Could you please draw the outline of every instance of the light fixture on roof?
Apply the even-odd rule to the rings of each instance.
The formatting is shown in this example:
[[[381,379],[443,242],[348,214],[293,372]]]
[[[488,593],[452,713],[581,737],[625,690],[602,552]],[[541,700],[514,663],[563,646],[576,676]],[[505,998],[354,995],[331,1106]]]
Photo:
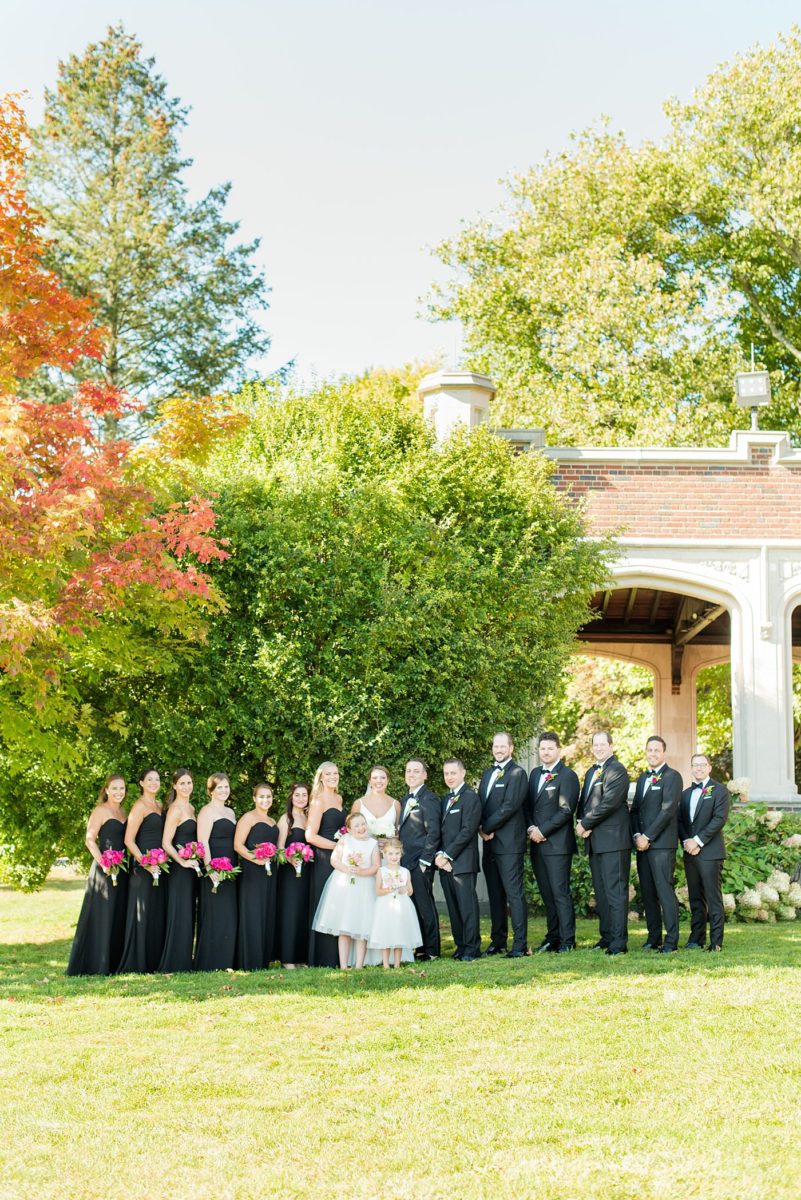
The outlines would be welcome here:
[[[751,355],[751,371],[739,372],[735,375],[735,398],[738,406],[751,409],[751,429],[758,430],[758,407],[770,404],[771,398],[770,376],[766,370],[754,370],[754,349],[752,344]]]

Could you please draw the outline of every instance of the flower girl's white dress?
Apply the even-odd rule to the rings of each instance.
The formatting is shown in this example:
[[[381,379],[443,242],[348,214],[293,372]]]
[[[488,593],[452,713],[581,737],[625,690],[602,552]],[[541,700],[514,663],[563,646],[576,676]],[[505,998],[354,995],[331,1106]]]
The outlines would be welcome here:
[[[354,938],[367,939],[371,932],[373,911],[376,903],[374,876],[352,876],[334,868],[325,885],[311,925],[315,931],[334,935],[347,934]],[[369,867],[373,850],[378,846],[376,840],[371,837],[359,840],[346,833],[339,842],[342,863],[347,863],[350,857],[356,857],[360,866]]]
[[[395,892],[376,897],[368,946],[372,950],[400,947],[409,952],[422,945],[422,938],[418,918],[411,897],[401,892]],[[409,870],[400,866],[395,872],[386,866],[380,869],[381,883],[383,887],[395,886],[402,889],[409,883]]]

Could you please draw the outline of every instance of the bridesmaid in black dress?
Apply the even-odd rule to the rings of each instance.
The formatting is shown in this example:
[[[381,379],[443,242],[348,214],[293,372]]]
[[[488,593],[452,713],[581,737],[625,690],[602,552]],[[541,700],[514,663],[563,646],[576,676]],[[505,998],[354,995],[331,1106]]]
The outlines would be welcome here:
[[[127,786],[121,775],[111,774],[104,783],[88,822],[85,843],[94,861],[91,868],[67,968],[67,975],[108,975],[116,970],[122,955],[125,927],[128,885],[127,873],[119,871],[115,887],[109,873],[101,864],[101,856],[106,849],[124,851],[126,816],[123,806]]]
[[[213,892],[214,876],[205,875],[200,882],[197,939],[193,969],[200,971],[233,969],[236,948],[237,926],[237,884],[235,878],[219,881],[217,893]],[[203,843],[206,863],[216,857],[228,857],[235,867],[237,862],[234,846],[236,819],[234,812],[227,804],[230,793],[230,782],[224,773],[216,773],[208,778],[206,788],[210,801],[199,811],[197,824],[198,840]]]
[[[166,811],[162,847],[172,861],[167,901],[166,930],[164,948],[158,970],[163,973],[186,972],[192,969],[198,882],[199,877],[194,862],[181,858],[178,852],[186,843],[197,841],[197,830],[194,809],[191,803],[193,780],[191,773],[186,768],[179,768],[172,776],[171,786],[166,797]]]
[[[293,865],[287,863],[280,868],[278,879],[278,957],[285,968],[290,969],[307,964],[310,922],[309,903],[312,863],[302,865],[300,876]],[[279,838],[278,845],[281,850],[294,842],[305,843],[309,800],[309,791],[307,783],[297,782],[291,786],[287,804],[287,809],[278,822]]]
[[[157,887],[154,883],[155,868],[142,867],[139,863],[144,853],[162,845],[164,819],[161,805],[157,797],[161,782],[157,771],[151,767],[140,774],[139,781],[141,792],[129,815],[124,843],[133,861],[129,867],[129,885],[124,947],[118,973],[151,973],[157,970],[163,950],[165,930],[167,875],[161,872]]]
[[[259,844],[269,842],[276,846],[278,841],[278,826],[269,814],[273,801],[273,787],[263,781],[253,788],[254,807],[239,819],[236,829],[234,847],[239,857],[242,873],[238,880],[238,925],[236,967],[245,970],[257,970],[267,968],[275,955],[276,911],[278,872],[277,858],[271,861],[271,870],[268,875],[264,861],[257,860],[253,852]]]
[[[316,771],[312,787],[306,831],[306,841],[314,847],[315,859],[312,865],[309,915],[313,918],[325,884],[332,870],[330,859],[337,842],[334,836],[343,825],[346,817],[341,796],[338,791],[339,781],[339,769],[333,762],[323,762]],[[337,968],[339,963],[337,937],[317,932],[312,929],[309,936],[309,965],[314,966]]]

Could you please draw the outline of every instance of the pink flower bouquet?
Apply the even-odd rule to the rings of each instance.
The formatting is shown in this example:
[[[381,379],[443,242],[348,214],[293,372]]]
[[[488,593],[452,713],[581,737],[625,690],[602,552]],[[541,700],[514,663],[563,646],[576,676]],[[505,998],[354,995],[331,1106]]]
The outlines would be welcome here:
[[[150,870],[152,876],[154,888],[158,886],[161,873],[168,873],[170,868],[166,853],[162,848],[158,847],[143,854],[140,860],[140,865],[145,868]]]
[[[259,862],[263,862],[268,875],[272,875],[272,860],[277,856],[277,848],[275,844],[268,841],[256,845],[253,850],[254,856]]]
[[[199,876],[201,873],[201,865],[205,860],[205,849],[204,844],[197,841],[191,841],[186,843],[182,846],[178,847],[178,854],[181,859],[190,863]]]
[[[118,875],[120,870],[127,871],[127,864],[125,860],[125,852],[120,850],[108,849],[101,854],[100,863],[103,868],[111,879],[112,885],[116,887],[118,882]]]
[[[300,878],[303,864],[314,861],[314,855],[313,848],[306,843],[295,841],[287,846],[284,851],[284,861],[288,864],[294,866],[297,878]]]
[[[346,862],[348,866],[355,868],[361,868],[363,865],[361,855],[354,853],[347,856]],[[351,885],[355,885],[356,879],[356,875],[350,875],[349,882]]]
[[[233,865],[230,858],[225,856],[211,858],[207,864],[207,874],[212,882],[212,892],[216,893],[220,883],[233,878],[241,872],[241,868]]]

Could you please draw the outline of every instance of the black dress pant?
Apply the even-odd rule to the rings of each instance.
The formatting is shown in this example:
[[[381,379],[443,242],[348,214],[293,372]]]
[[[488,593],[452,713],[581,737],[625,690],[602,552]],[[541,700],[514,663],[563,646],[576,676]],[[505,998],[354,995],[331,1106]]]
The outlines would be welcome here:
[[[413,892],[412,898],[419,920],[423,941],[422,952],[428,955],[440,956],[440,938],[439,921],[433,894],[433,885],[435,874],[435,867],[429,866],[424,873],[418,865],[410,869],[410,873]]]
[[[626,850],[590,853],[590,866],[599,918],[600,944],[605,948],[617,951],[627,949],[628,922],[628,896],[631,854],[630,848]]]
[[[570,886],[572,854],[546,854],[533,844],[530,853],[533,871],[545,907],[547,924],[546,941],[553,945],[575,945],[575,911]]]
[[[653,946],[662,944],[663,922],[665,930],[664,945],[671,949],[677,949],[679,933],[679,911],[674,889],[674,878],[676,849],[651,849],[644,852],[638,852],[636,858],[648,933],[648,940]]]
[[[441,871],[441,881],[457,951],[462,956],[478,957],[480,953],[480,928],[478,899],[476,892],[476,872],[456,874],[452,872]]]
[[[707,923],[709,924],[709,945],[714,946],[722,946],[724,933],[725,917],[722,895],[721,879],[723,862],[719,859],[706,859],[699,855],[689,855],[684,853],[684,863],[691,913],[691,929],[690,940],[703,946],[705,944]]]
[[[485,844],[482,865],[487,887],[491,922],[491,944],[499,950],[505,950],[507,946],[509,917],[511,917],[513,936],[512,950],[524,952],[527,948],[527,932],[528,916],[524,890],[523,855],[519,853],[507,854],[498,854],[493,851],[488,852]]]

